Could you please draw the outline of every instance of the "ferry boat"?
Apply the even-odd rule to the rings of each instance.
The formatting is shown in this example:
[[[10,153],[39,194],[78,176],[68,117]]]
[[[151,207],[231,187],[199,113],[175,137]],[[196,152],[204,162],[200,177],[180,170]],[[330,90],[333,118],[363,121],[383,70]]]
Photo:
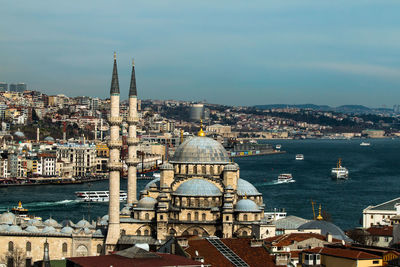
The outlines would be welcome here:
[[[279,144],[277,144],[276,147],[277,150],[280,150],[282,146]]]
[[[288,183],[295,182],[295,180],[293,180],[292,174],[286,173],[284,174],[280,174],[278,177],[278,183]]]
[[[79,201],[90,202],[109,202],[109,191],[78,191],[74,193]],[[125,201],[127,198],[127,192],[125,191],[120,191],[120,201]]]
[[[160,173],[154,172],[151,174],[150,175],[145,173],[146,174],[141,174],[138,176],[137,177],[138,180],[152,180],[158,178],[160,178]]]
[[[28,215],[28,209],[24,208],[23,209],[22,203],[20,200],[17,207],[13,207],[11,210],[12,213],[16,215],[16,217],[26,221],[28,221],[31,219],[41,220],[42,219],[41,217],[37,217],[32,215]]]
[[[336,168],[332,168],[331,173],[332,177],[336,179],[348,179],[348,172],[347,168],[343,167],[341,164],[341,159],[339,158]]]
[[[297,160],[304,160],[304,155],[302,154],[297,154],[295,158]]]
[[[370,143],[368,142],[364,142],[360,143],[360,146],[370,146]]]

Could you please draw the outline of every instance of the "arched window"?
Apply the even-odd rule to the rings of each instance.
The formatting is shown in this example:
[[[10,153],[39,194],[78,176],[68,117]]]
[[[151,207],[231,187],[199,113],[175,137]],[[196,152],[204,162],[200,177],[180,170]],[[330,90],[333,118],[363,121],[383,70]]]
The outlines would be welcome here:
[[[146,213],[145,216],[145,220],[149,220],[149,213]]]
[[[199,213],[197,212],[195,212],[195,219],[193,220],[198,221],[199,219]]]
[[[186,230],[181,234],[184,236],[188,236],[188,232]]]
[[[243,220],[246,221],[248,220],[248,217],[246,213],[243,217]]]
[[[68,249],[67,243],[63,243],[62,246],[62,251],[63,253],[67,253]]]
[[[144,235],[147,236],[149,235],[149,230],[146,229],[144,232]]]
[[[31,251],[31,242],[28,241],[26,244],[26,251],[29,252]]]
[[[205,221],[206,219],[206,214],[204,213],[202,213],[202,220]]]
[[[247,231],[243,231],[242,234],[243,236],[247,236],[248,235]]]
[[[258,220],[258,214],[255,214],[255,220]]]
[[[169,234],[172,236],[175,236],[176,235],[176,231],[172,228],[169,230]]]
[[[202,173],[205,174],[206,174],[206,167],[204,164],[202,167]]]
[[[97,252],[99,255],[102,251],[102,245],[98,244],[97,247]]]
[[[187,216],[187,220],[190,221],[191,221],[191,213],[188,213]]]
[[[200,207],[200,199],[196,199],[196,207]]]
[[[126,235],[126,231],[124,230],[122,230],[121,233],[121,235]]]
[[[136,231],[137,236],[140,236],[141,235],[141,231],[139,230]]]
[[[209,206],[209,202],[208,199],[205,199],[204,202],[204,206],[207,207]]]
[[[9,252],[13,252],[14,248],[14,245],[12,241],[11,240],[8,244],[8,250]]]
[[[197,229],[193,230],[193,235],[197,236],[198,235],[198,231],[196,230]]]

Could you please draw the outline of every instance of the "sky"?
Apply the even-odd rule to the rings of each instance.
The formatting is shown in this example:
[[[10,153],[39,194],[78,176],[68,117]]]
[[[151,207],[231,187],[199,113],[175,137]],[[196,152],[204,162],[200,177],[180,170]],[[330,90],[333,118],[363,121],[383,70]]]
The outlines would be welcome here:
[[[28,89],[39,90],[49,94],[84,95],[104,98],[109,95],[114,50],[117,55],[121,97],[127,98],[129,87],[132,57],[135,59],[138,97],[142,99],[169,99],[199,101],[231,105],[283,104],[299,104],[310,103],[336,106],[348,104],[358,104],[373,107],[390,107],[395,104],[400,104],[400,1],[371,0],[319,0],[207,1],[177,1],[161,0],[139,1],[90,1],[20,0],[16,1],[0,0],[0,81],[9,83],[24,82],[28,84]]]

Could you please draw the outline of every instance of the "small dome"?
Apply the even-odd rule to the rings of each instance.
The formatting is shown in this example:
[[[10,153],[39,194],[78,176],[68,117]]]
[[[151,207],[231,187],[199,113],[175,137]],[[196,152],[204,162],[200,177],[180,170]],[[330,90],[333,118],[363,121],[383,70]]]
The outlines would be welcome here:
[[[62,228],[60,232],[64,234],[72,234],[73,232],[73,228],[69,227],[70,226],[65,226],[67,227]]]
[[[259,212],[260,210],[259,206],[253,201],[249,199],[240,199],[236,204],[235,211],[244,212]]]
[[[0,215],[0,224],[13,224],[15,220],[15,218],[16,218],[14,214],[10,212],[5,212]]]
[[[174,170],[174,169],[173,165],[167,162],[163,164],[158,168],[161,170]]]
[[[120,214],[125,215],[130,215],[131,214],[130,209],[129,207],[125,206],[124,209],[123,207],[120,213]]]
[[[171,163],[177,163],[208,164],[226,164],[230,162],[229,157],[226,151],[222,145],[218,142],[213,139],[205,137],[192,137],[181,144],[176,150],[170,162]]]
[[[81,220],[77,223],[76,222],[75,227],[80,228],[90,227],[91,228],[93,227],[87,220],[83,219]]]
[[[46,226],[57,227],[61,227],[60,226],[57,221],[51,218],[50,218],[48,219],[44,222],[45,227]]]
[[[24,232],[21,228],[20,226],[16,225],[11,225],[13,226],[9,226],[6,230],[8,232],[15,233],[19,233]]]
[[[101,218],[101,220],[105,220],[108,221],[109,219],[109,215],[107,214],[105,215]]]
[[[345,233],[339,227],[334,224],[333,223],[321,220],[312,220],[302,225],[298,228],[299,230],[316,229],[320,229],[321,231],[321,235],[325,235],[325,236],[329,233],[333,236],[331,237],[341,240],[347,241],[351,241],[351,239],[345,235]]]
[[[54,142],[55,140],[53,137],[49,136],[48,136],[44,138],[44,141],[50,142]]]
[[[229,164],[225,166],[223,170],[224,171],[237,171],[238,169],[236,165],[232,164]]]
[[[23,138],[25,137],[25,134],[24,133],[20,131],[17,131],[13,134],[18,137]]]
[[[86,227],[85,229],[84,227],[84,233],[87,234],[87,235],[92,233],[90,229]]]
[[[99,228],[98,230],[97,230],[92,234],[95,236],[103,236],[103,234]]]
[[[25,230],[26,232],[31,233],[39,233],[40,231],[37,227],[33,225],[29,225]]]
[[[52,226],[46,226],[42,231],[42,233],[47,233],[49,234],[56,233],[56,231],[54,227]]]
[[[64,227],[68,227],[66,226],[73,227],[76,225],[70,220],[64,220],[61,222],[61,226]]]
[[[160,178],[155,178],[157,179],[154,179],[147,184],[144,189],[145,190],[147,190],[154,185],[156,185],[157,188],[161,187],[160,186]]]
[[[26,223],[30,226],[43,226],[43,222],[41,220],[35,219],[31,219]]]
[[[143,197],[143,198],[139,200],[138,205],[137,207],[139,208],[154,209],[155,206],[157,202],[156,199],[155,199],[151,197]]]
[[[206,180],[197,178],[194,178],[182,183],[175,191],[173,194],[175,195],[186,196],[221,196],[222,194],[218,187],[212,183]]]
[[[5,231],[9,226],[5,224],[1,224],[3,225],[0,225],[0,232],[3,231]]]
[[[257,196],[262,195],[251,183],[247,181],[240,178],[238,179],[237,190],[237,194],[240,196]]]

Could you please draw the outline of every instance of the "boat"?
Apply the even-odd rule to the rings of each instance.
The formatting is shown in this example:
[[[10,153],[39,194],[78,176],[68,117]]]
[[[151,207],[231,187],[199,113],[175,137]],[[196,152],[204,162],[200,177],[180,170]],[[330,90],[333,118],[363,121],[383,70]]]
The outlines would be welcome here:
[[[158,178],[160,178],[160,173],[156,172],[154,172],[151,174],[147,173],[141,174],[138,176],[137,177],[138,180],[152,180]]]
[[[368,142],[364,142],[360,143],[360,146],[370,146],[370,143]]]
[[[295,158],[297,160],[304,160],[304,155],[302,154],[297,154]]]
[[[79,201],[90,202],[109,202],[109,191],[78,191],[74,193]],[[125,201],[127,198],[127,192],[125,191],[120,191],[120,201]]]
[[[331,172],[332,178],[339,179],[348,179],[348,172],[347,168],[343,167],[341,164],[341,159],[339,158],[336,168],[332,168]]]
[[[279,144],[277,144],[276,147],[276,149],[280,150],[282,146]]]
[[[288,183],[295,182],[295,180],[293,180],[292,174],[286,173],[282,174],[281,173],[278,177],[278,183]]]
[[[28,221],[31,219],[41,220],[43,218],[30,215],[28,213],[28,209],[24,208],[21,201],[19,201],[17,207],[13,207],[11,210],[12,213],[16,215],[16,217],[23,220]]]

